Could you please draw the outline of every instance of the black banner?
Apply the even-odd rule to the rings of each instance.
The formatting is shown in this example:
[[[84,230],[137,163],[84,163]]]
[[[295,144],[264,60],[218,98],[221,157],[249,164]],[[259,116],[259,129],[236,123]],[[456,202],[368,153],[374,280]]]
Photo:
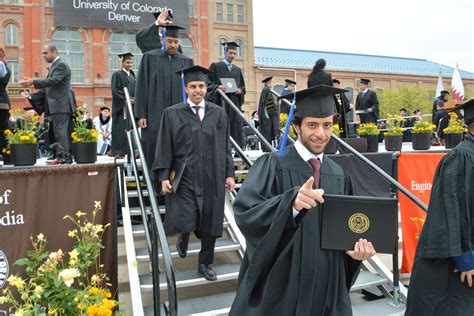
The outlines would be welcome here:
[[[187,1],[181,0],[136,0],[132,1],[124,0],[70,0],[66,1],[55,1],[54,8],[54,22],[56,26],[74,27],[91,28],[95,27],[102,28],[114,28],[138,30],[153,23],[154,19],[152,13],[161,11],[165,6],[172,11],[174,24],[187,28],[188,24],[189,16]]]

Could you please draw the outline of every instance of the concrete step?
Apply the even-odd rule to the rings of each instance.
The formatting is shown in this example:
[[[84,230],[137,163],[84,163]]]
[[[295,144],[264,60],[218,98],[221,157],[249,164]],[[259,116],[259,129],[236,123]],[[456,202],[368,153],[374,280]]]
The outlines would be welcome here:
[[[217,239],[215,244],[214,253],[224,252],[229,251],[235,251],[240,249],[240,245],[234,242],[230,239]],[[188,251],[187,256],[197,256],[201,248],[201,241],[195,242],[190,242],[188,246]],[[136,251],[137,257],[137,261],[150,261],[149,256],[147,248],[137,248]],[[170,244],[171,254],[172,258],[178,258],[179,255],[174,244]],[[159,256],[159,260],[162,260],[162,255],[160,252]]]
[[[206,313],[206,315],[224,315],[221,313],[226,312],[226,316],[235,296],[235,292],[228,292],[224,293],[197,298],[188,299],[182,300],[178,300],[178,316],[193,315],[197,315],[202,313]],[[146,306],[145,309],[145,316],[153,316],[153,306]],[[163,310],[161,315],[164,315]]]
[[[384,298],[376,300],[371,301],[367,301],[364,299],[355,299],[352,295],[351,297],[353,316],[365,316],[369,315],[380,316],[403,316],[407,307],[403,304],[398,305],[400,306],[394,307],[388,303],[392,302],[392,298]]]
[[[145,236],[145,231],[143,225],[144,224],[135,224],[137,225],[133,225],[132,228],[133,235],[136,237],[140,237]],[[230,226],[231,225],[227,222],[224,222],[223,225],[224,228],[226,228]]]
[[[197,268],[181,271],[175,271],[176,283],[176,287],[179,288],[198,286],[204,284],[209,284],[210,282],[205,279],[198,273]],[[211,267],[217,273],[217,280],[212,282],[212,283],[228,281],[237,279],[240,267],[240,263],[230,263]],[[142,292],[149,292],[153,290],[153,286],[152,277],[151,273],[144,275],[140,276],[140,281]],[[160,273],[160,291],[167,290],[167,286],[166,277],[164,273]]]
[[[361,271],[358,276],[356,281],[352,287],[351,286],[351,291],[355,291],[370,287],[386,284],[390,281],[382,277],[377,274],[372,273],[368,271]]]

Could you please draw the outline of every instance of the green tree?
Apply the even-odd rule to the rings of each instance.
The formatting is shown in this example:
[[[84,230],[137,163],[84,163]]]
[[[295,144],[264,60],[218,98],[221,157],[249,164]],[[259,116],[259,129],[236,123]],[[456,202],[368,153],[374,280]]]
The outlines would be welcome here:
[[[407,86],[397,86],[397,90],[385,89],[377,91],[379,103],[380,117],[382,118],[386,118],[388,114],[398,114],[401,108],[407,108],[409,115],[412,115],[413,111],[419,108],[424,114],[431,113],[433,101],[435,97],[435,91],[431,89],[427,89],[419,87]]]

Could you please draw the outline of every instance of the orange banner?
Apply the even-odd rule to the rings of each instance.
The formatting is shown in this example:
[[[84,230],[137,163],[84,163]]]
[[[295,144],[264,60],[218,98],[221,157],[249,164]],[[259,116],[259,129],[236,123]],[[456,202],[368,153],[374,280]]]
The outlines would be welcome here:
[[[398,178],[400,183],[428,206],[430,197],[433,178],[438,164],[445,153],[402,153],[398,160]],[[411,273],[418,241],[426,216],[425,212],[403,194],[399,191],[399,197],[403,243],[403,248],[402,273]]]

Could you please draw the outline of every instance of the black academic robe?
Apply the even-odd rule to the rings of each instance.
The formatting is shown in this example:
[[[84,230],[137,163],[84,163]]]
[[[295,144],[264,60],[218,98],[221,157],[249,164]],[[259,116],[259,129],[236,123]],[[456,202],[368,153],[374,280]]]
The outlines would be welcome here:
[[[290,107],[287,103],[282,100],[280,102],[280,113],[290,114],[289,113],[290,111]],[[285,88],[284,88],[281,93],[281,97],[282,96],[292,93],[289,89]]]
[[[321,249],[321,211],[319,206],[306,211],[300,222],[293,219],[292,206],[299,189],[312,175],[312,167],[300,157],[292,144],[282,158],[276,153],[267,154],[259,158],[250,171],[234,203],[235,220],[246,239],[247,248],[239,275],[239,287],[229,315],[286,315],[351,315],[352,311],[348,290],[353,282],[360,266],[360,261],[353,260],[342,251],[337,251]],[[320,185],[326,193],[337,194],[351,194],[351,184],[349,176],[344,170],[325,155],[322,163]]]
[[[360,110],[367,111],[367,109],[371,108],[373,112],[359,114],[361,123],[370,123],[368,122],[376,123],[379,116],[379,104],[377,96],[375,92],[369,89],[368,89],[364,96],[362,96],[362,92],[359,93],[356,99],[356,110]]]
[[[112,140],[111,149],[114,154],[125,154],[128,152],[127,147],[128,149],[126,134],[126,123],[124,116],[126,109],[126,100],[124,92],[124,88],[128,88],[130,97],[134,97],[135,93],[136,79],[134,72],[130,70],[130,76],[123,70],[119,70],[114,73],[111,80],[112,98]]]
[[[245,84],[242,71],[239,67],[232,63],[232,69],[230,72],[227,66],[222,60],[211,64],[209,68],[212,72],[209,76],[208,86],[209,100],[214,103],[224,107],[228,116],[230,124],[230,134],[236,142],[243,149],[245,145],[245,139],[243,129],[243,125],[244,123],[240,116],[231,108],[217,92],[218,86],[221,85],[220,78],[234,78],[238,87],[243,93],[239,95],[227,93],[227,97],[242,111],[241,107],[244,102],[244,96],[246,92]]]
[[[277,102],[269,87],[265,86],[262,91],[260,96],[258,108],[259,124],[258,128],[260,132],[266,139],[270,143],[279,137],[280,131],[279,109],[277,105]]]
[[[409,287],[406,316],[443,316],[474,315],[474,288],[469,288],[467,284],[460,281],[460,272],[453,272],[455,268],[453,257],[457,257],[463,253],[474,250],[474,137],[468,134],[462,142],[445,156],[439,164],[434,177],[427,217],[419,240]]]
[[[135,37],[136,37],[136,42],[138,47],[139,47],[143,54],[156,49],[160,49],[162,45],[161,46],[160,36],[158,32],[158,28],[156,24],[152,22],[152,24],[138,32]]]
[[[155,174],[155,179],[162,181],[168,179],[173,162],[184,163],[185,169],[176,193],[165,195],[166,213],[164,225],[167,235],[193,231],[209,234],[217,237],[222,235],[225,197],[225,178],[234,176],[234,168],[229,135],[229,127],[226,113],[223,108],[212,103],[206,102],[204,118],[201,123],[197,121],[195,115],[188,104],[180,103],[169,108],[164,111],[157,143],[156,156],[152,169]]]
[[[435,112],[433,118],[432,116],[432,121],[436,128],[438,135],[441,139],[444,139],[444,131],[443,133],[444,128],[448,127],[449,123],[449,119],[450,117],[446,109],[440,109]]]
[[[162,113],[166,108],[178,103],[183,102],[183,96],[181,76],[174,73],[194,65],[193,60],[180,53],[177,53],[171,56],[159,50],[154,50],[144,54],[141,62],[139,68],[135,93],[136,99],[134,107],[135,119],[146,118],[148,126],[142,130],[141,139],[147,165],[152,167],[157,145],[156,141],[158,134]]]
[[[336,113],[338,113],[338,121],[341,131],[342,129],[341,136],[343,138],[347,137],[347,134],[346,129],[347,131],[346,112],[350,112],[350,103],[348,99],[344,93],[340,93],[342,94],[336,94],[335,97]]]

